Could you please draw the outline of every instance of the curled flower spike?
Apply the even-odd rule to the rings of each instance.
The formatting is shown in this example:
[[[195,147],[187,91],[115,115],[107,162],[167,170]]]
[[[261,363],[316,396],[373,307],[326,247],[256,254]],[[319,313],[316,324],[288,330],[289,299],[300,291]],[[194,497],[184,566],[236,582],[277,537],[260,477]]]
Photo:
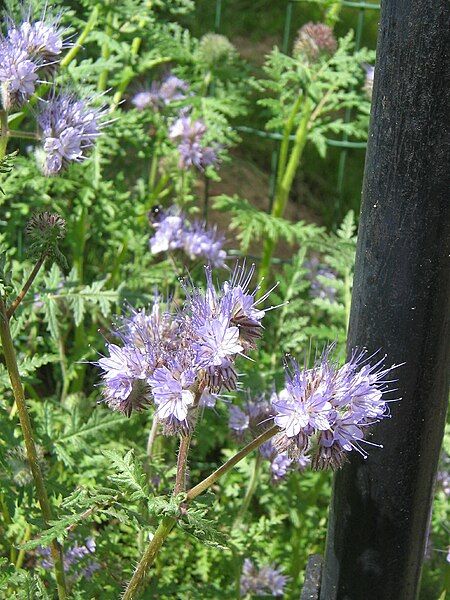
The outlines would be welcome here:
[[[223,389],[235,389],[237,382],[237,375],[234,364],[238,355],[244,355],[249,348],[246,320],[237,317],[248,313],[254,317],[251,327],[259,326],[265,312],[259,311],[254,315],[255,298],[247,289],[253,270],[246,274],[239,265],[232,278],[217,292],[213,286],[211,270],[206,268],[207,280],[206,290],[201,290],[191,285],[185,287],[187,297],[182,309],[163,302],[157,294],[150,310],[132,311],[131,316],[121,320],[120,327],[113,332],[119,343],[107,343],[107,354],[95,363],[102,371],[104,401],[112,409],[130,415],[133,410],[141,410],[151,403],[155,404],[156,414],[167,434],[185,433],[193,428],[199,407],[214,407],[217,394]],[[242,303],[241,294],[249,297]]]
[[[174,206],[165,211],[159,211],[156,217],[151,219],[155,232],[149,241],[150,249],[153,254],[181,249],[186,253],[191,260],[203,259],[214,267],[223,267],[227,255],[223,248],[224,238],[218,233],[216,228],[207,227],[206,223],[198,221],[193,223],[189,222],[185,214]]]
[[[254,563],[247,557],[244,561],[240,583],[240,593],[242,597],[250,595],[259,596],[271,595],[276,597],[284,595],[284,588],[290,579],[282,573],[281,569],[274,567],[274,565],[266,565],[258,569]]]
[[[381,360],[370,366],[366,351],[354,352],[351,359],[338,369],[330,359],[330,349],[328,349],[312,369],[301,370],[296,362],[292,361],[286,376],[286,386],[280,393],[274,396],[272,402],[275,413],[274,422],[281,430],[274,443],[278,450],[296,456],[313,447],[315,451],[312,458],[312,466],[319,469],[330,467],[335,469],[341,466],[346,458],[346,453],[356,449],[365,459],[367,455],[362,445],[371,443],[365,439],[366,428],[389,415],[388,404],[383,395],[390,387],[386,377],[395,366],[383,369]]]
[[[38,123],[42,131],[44,158],[42,165],[42,169],[45,175],[54,175],[64,168],[71,162],[81,162],[85,160],[100,134],[101,128],[106,124],[101,122],[101,118],[105,115],[106,109],[92,107],[89,100],[77,99],[73,93],[63,93],[43,103],[43,108],[38,117]]]
[[[234,59],[237,54],[236,49],[227,37],[223,35],[211,32],[210,32],[203,35],[200,40],[198,50],[199,55],[202,61],[211,67],[226,63]]]
[[[187,169],[193,166],[202,171],[209,165],[214,165],[218,160],[216,151],[211,147],[202,145],[202,139],[206,132],[206,127],[203,122],[199,120],[193,121],[190,117],[183,113],[171,126],[169,130],[169,138],[179,142],[178,149],[180,156],[179,165],[181,169]]]
[[[134,95],[131,101],[134,106],[139,110],[143,110],[150,108],[157,110],[175,101],[184,99],[189,88],[188,84],[183,80],[170,73],[160,82],[153,81],[149,90],[143,90]]]
[[[7,111],[20,106],[26,102],[34,92],[38,78],[37,72],[39,67],[37,63],[31,60],[27,52],[18,47],[14,46],[8,41],[0,42],[0,78],[2,107]]]

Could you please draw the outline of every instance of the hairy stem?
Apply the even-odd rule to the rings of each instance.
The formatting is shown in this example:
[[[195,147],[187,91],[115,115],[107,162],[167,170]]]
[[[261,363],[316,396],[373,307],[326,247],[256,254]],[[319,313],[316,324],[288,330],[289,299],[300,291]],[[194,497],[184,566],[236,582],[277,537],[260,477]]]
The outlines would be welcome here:
[[[148,572],[165,540],[168,536],[176,523],[176,518],[172,517],[164,517],[157,529],[151,541],[147,547],[123,595],[121,600],[134,600],[140,596]]]
[[[179,449],[177,462],[176,479],[174,487],[173,494],[175,496],[182,492],[186,489],[186,475],[188,454],[192,435],[191,434],[181,435],[180,440]]]
[[[151,428],[150,429],[147,442],[147,450],[146,448],[148,460],[149,459],[151,459],[153,451],[154,444],[157,436],[158,428],[159,423],[157,418],[156,415],[154,415]]]
[[[0,109],[0,127],[1,125],[0,132],[0,160],[4,158],[6,154],[7,147],[8,141],[8,115],[6,111]]]
[[[175,517],[165,517],[161,522],[156,531],[151,541],[140,560],[121,600],[134,600],[139,597],[143,589],[144,584],[146,580],[148,571],[152,565],[161,547],[175,525],[177,520]],[[276,434],[279,430],[278,426],[273,426],[254,440],[248,444],[209,476],[188,491],[186,495],[186,502],[191,501],[210,487],[221,477],[231,469],[251,452],[256,449]]]
[[[52,512],[37,454],[32,427],[25,400],[24,392],[20,376],[15,352],[9,326],[9,322],[4,301],[0,297],[0,337],[2,344],[6,367],[8,371],[17,408],[20,423],[23,434],[29,462],[36,488],[36,494],[46,526],[52,520]],[[67,596],[63,562],[62,549],[59,543],[55,539],[50,546],[53,560],[59,600],[64,600]]]
[[[19,294],[18,295],[8,308],[6,312],[7,318],[10,319],[24,298],[31,286],[37,275],[47,256],[45,252],[38,260]]]
[[[274,201],[271,213],[273,217],[279,218],[283,216],[289,197],[292,186],[307,139],[308,128],[311,112],[311,100],[305,99],[303,107],[303,113],[296,132],[293,146],[285,169],[283,173],[279,172],[277,178],[277,187]],[[258,295],[262,295],[267,290],[268,278],[272,257],[276,241],[272,238],[266,238],[263,248],[263,254],[259,271],[259,278],[261,285]]]
[[[21,568],[25,557],[26,551],[25,549],[21,548],[18,554],[17,559],[15,563],[15,569],[18,570]],[[31,525],[27,524],[24,536],[21,542],[21,546],[22,545],[29,541],[32,532]]]
[[[237,515],[234,521],[232,528],[234,529],[240,526],[248,509],[252,499],[254,495],[258,485],[258,480],[262,462],[262,457],[259,451],[255,458],[252,472],[245,495]]]

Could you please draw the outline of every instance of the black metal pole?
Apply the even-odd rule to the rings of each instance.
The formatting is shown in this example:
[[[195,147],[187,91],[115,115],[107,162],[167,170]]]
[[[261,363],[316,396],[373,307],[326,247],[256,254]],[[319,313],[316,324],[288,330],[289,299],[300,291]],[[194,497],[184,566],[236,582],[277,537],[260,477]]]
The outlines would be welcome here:
[[[450,199],[448,191],[448,149],[445,144],[450,93],[445,78],[449,71],[448,56],[449,7],[447,0],[384,0],[382,4],[371,122],[367,152],[348,347],[365,346],[371,351],[380,349],[388,354],[389,361],[406,364],[397,370],[400,402],[391,405],[392,419],[387,419],[375,427],[372,441],[384,444],[384,449],[373,449],[366,461],[354,453],[348,465],[336,475],[321,588],[321,600],[415,600],[418,592],[433,485],[442,439],[448,397],[450,260]]]

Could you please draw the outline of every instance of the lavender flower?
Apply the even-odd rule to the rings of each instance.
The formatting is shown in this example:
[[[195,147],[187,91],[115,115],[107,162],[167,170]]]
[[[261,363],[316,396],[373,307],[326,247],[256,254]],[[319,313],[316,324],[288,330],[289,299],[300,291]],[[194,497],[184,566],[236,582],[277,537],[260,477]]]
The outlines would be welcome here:
[[[8,111],[15,106],[19,106],[26,102],[34,92],[38,77],[37,73],[38,69],[38,64],[30,59],[29,54],[18,46],[13,45],[8,41],[4,41],[0,43],[0,74],[1,96],[2,103],[4,110]]]
[[[206,127],[203,122],[199,120],[194,121],[184,113],[171,125],[169,132],[169,138],[174,141],[179,141],[178,148],[180,156],[179,165],[181,169],[189,169],[192,165],[202,171],[209,165],[214,165],[217,161],[217,155],[215,150],[209,146],[205,146],[201,143],[202,139],[206,132]]]
[[[319,60],[321,56],[325,55],[329,56],[335,53],[337,48],[337,44],[332,28],[322,23],[316,23],[308,22],[300,28],[296,39],[294,43],[293,55],[302,58],[311,63],[315,63]]]
[[[259,570],[256,566],[250,559],[246,558],[244,561],[240,584],[240,592],[242,597],[271,595],[274,596],[282,596],[289,578],[282,574],[281,570],[271,565],[262,566]]]
[[[105,113],[105,109],[91,107],[88,101],[78,99],[72,94],[62,94],[52,98],[44,104],[43,109],[38,118],[38,123],[41,128],[44,141],[43,149],[45,156],[42,167],[44,175],[54,175],[71,162],[81,162],[86,159],[90,149],[93,147],[102,127],[100,120]]]
[[[365,63],[362,65],[366,73],[365,80],[363,88],[368,98],[370,99],[372,98],[374,78],[374,73],[375,67],[369,64]]]
[[[184,233],[185,235],[186,220],[184,214],[178,211],[175,207],[165,213],[161,214],[158,220],[154,223],[155,233],[150,240],[150,249],[152,254],[157,254],[171,250],[175,250],[183,247]]]
[[[224,237],[219,235],[216,228],[207,228],[205,223],[197,222],[185,231],[183,238],[183,248],[186,253],[192,260],[202,258],[207,259],[210,264],[215,267],[223,267],[225,263],[226,253],[223,249]]]
[[[102,371],[104,400],[111,409],[120,411],[129,416],[133,410],[141,410],[153,402],[156,408],[156,416],[162,422],[165,432],[170,434],[190,430],[193,426],[198,406],[214,407],[217,393],[223,388],[235,389],[237,376],[234,363],[238,354],[244,354],[249,347],[245,342],[245,323],[239,323],[235,318],[234,303],[229,300],[235,297],[235,282],[247,285],[252,275],[242,275],[242,269],[238,264],[236,271],[240,276],[235,276],[218,291],[213,287],[211,269],[206,268],[207,280],[206,292],[190,285],[185,288],[187,298],[182,309],[163,303],[157,293],[151,310],[132,311],[131,316],[122,319],[119,327],[113,332],[120,344],[107,343],[108,354],[95,363]],[[246,304],[247,310],[255,311],[256,300],[244,287],[242,294],[252,296]]]
[[[183,80],[170,73],[160,82],[153,81],[151,85],[150,89],[138,92],[131,100],[132,104],[139,110],[143,110],[149,108],[156,110],[175,101],[185,99],[185,94],[189,88],[188,84]]]
[[[191,225],[184,213],[174,206],[164,212],[160,211],[152,223],[156,231],[149,241],[150,249],[153,254],[181,249],[187,254],[190,259],[204,259],[215,267],[223,267],[225,262],[226,253],[223,249],[224,238],[218,233],[216,228],[208,228],[205,223],[197,221]]]
[[[129,416],[133,410],[142,410],[150,401],[150,390],[147,383],[147,378],[155,364],[156,360],[149,352],[143,352],[138,348],[128,345],[121,347],[114,344],[106,344],[110,356],[101,358],[95,364],[103,370],[103,392],[105,401],[111,409],[122,412]]]
[[[41,62],[47,65],[54,62],[61,53],[63,48],[67,46],[64,42],[62,37],[63,31],[60,27],[58,18],[49,21],[41,20],[32,23],[29,18],[19,25],[15,25],[11,23],[7,38],[12,45],[28,53],[30,56],[39,58]]]
[[[64,571],[70,574],[70,579],[75,580],[81,578],[91,578],[94,572],[100,569],[100,564],[93,560],[87,559],[95,553],[96,547],[94,538],[90,537],[85,540],[84,544],[79,544],[77,540],[64,553],[63,559]],[[53,560],[51,556],[51,552],[49,547],[38,547],[37,552],[39,559],[40,566],[48,571],[53,568]]]
[[[332,284],[337,279],[336,274],[332,269],[326,266],[322,265],[317,257],[313,256],[310,260],[305,261],[304,265],[308,270],[306,277],[311,283],[310,292],[311,297],[334,302],[336,298],[336,290],[333,285],[328,285],[327,280]]]
[[[206,267],[207,288],[205,292],[195,289],[189,292],[189,300],[188,304],[191,317],[191,325],[194,342],[193,347],[196,358],[196,365],[204,369],[207,383],[215,391],[221,388],[232,389],[236,388],[236,374],[233,364],[237,354],[241,354],[250,348],[249,337],[249,332],[252,328],[261,327],[260,321],[264,315],[264,311],[259,311],[256,318],[257,305],[265,300],[266,294],[257,301],[255,297],[256,291],[249,292],[248,287],[254,271],[253,265],[247,273],[244,265],[237,264],[230,281],[225,283],[220,291],[216,291],[212,282],[211,269]],[[245,307],[236,302],[236,297],[240,298],[241,292],[246,298]],[[249,317],[254,317],[250,327],[248,321],[241,316],[241,312]]]
[[[229,426],[234,436],[241,440],[245,438],[253,438],[257,436],[272,425],[273,410],[270,402],[263,394],[253,399],[249,391],[247,391],[247,396],[246,400],[241,407],[234,405],[230,405],[229,422]]]
[[[156,369],[148,379],[148,383],[151,385],[154,400],[157,407],[156,415],[161,420],[170,423],[174,420],[179,424],[187,428],[187,419],[189,407],[193,405],[195,397],[191,389],[195,380],[195,371],[191,368],[183,368],[180,364],[173,362],[169,368],[165,366]]]
[[[294,456],[306,451],[310,447],[312,438],[316,438],[317,448],[312,465],[316,468],[339,468],[345,459],[345,453],[356,449],[365,459],[367,455],[362,445],[367,427],[389,415],[387,403],[383,396],[389,387],[385,377],[394,367],[382,368],[382,360],[372,366],[369,364],[366,351],[354,352],[349,362],[338,368],[331,362],[329,348],[312,369],[301,370],[296,362],[292,361],[286,376],[286,387],[279,394],[274,396],[272,404],[276,412],[274,420],[281,430],[275,441],[276,446],[281,453],[287,451]]]

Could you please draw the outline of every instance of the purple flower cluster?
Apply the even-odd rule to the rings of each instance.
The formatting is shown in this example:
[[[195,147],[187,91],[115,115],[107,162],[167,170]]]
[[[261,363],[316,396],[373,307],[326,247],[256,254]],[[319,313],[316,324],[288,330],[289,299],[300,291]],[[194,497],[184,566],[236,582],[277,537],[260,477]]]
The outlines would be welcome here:
[[[63,31],[59,24],[59,18],[47,18],[45,11],[40,20],[33,21],[29,10],[22,22],[18,25],[10,18],[6,19],[7,34],[0,38],[0,79],[3,109],[9,110],[13,107],[22,105],[34,93],[39,74],[51,73],[58,62],[58,57],[65,46],[62,36]]]
[[[149,90],[143,90],[134,95],[131,101],[134,106],[139,110],[150,108],[157,110],[175,101],[184,99],[189,88],[187,82],[169,73],[161,82],[153,81]]]
[[[246,558],[244,561],[240,583],[240,593],[242,597],[264,596],[271,595],[276,597],[283,596],[285,587],[289,579],[280,569],[270,565],[262,566],[259,570],[256,566],[250,559]]]
[[[374,78],[374,73],[375,67],[367,63],[362,64],[366,74],[363,88],[368,98],[372,98]]]
[[[388,368],[382,367],[383,359],[371,366],[366,351],[354,352],[350,360],[339,368],[330,360],[329,348],[313,368],[301,370],[295,361],[291,361],[291,366],[287,371],[285,388],[279,393],[273,396],[272,403],[275,413],[274,421],[281,431],[273,441],[279,451],[288,453],[293,457],[313,450],[312,463],[314,468],[339,468],[345,459],[347,451],[357,450],[365,459],[367,455],[361,443],[371,444],[364,439],[366,428],[389,415],[388,404],[383,395],[390,387],[386,377],[395,366]]]
[[[230,405],[229,416],[229,427],[234,437],[241,441],[249,441],[262,433],[273,425],[273,419],[275,412],[269,399],[267,399],[262,395],[255,399],[251,399],[249,393],[246,401],[241,407],[234,405]],[[278,452],[271,439],[260,446],[259,451],[262,457],[270,462],[270,471],[273,483],[279,483],[291,470],[304,470],[310,462],[310,458],[303,455],[294,458],[289,456],[287,452]]]
[[[175,207],[165,211],[161,211],[156,218],[151,221],[156,231],[149,241],[150,249],[153,254],[182,249],[191,260],[203,259],[214,267],[223,267],[227,254],[223,248],[224,238],[218,233],[216,228],[208,228],[205,223],[197,221],[193,223],[189,222],[185,214]]]
[[[91,558],[95,552],[96,546],[94,538],[90,537],[85,540],[84,544],[80,545],[77,541],[65,551],[63,557],[64,571],[71,574],[73,578],[77,579],[82,578],[91,578],[94,572],[100,569],[100,564]],[[49,570],[53,568],[53,561],[51,555],[50,547],[40,547],[36,550],[40,558],[40,566],[45,569]]]
[[[169,138],[174,141],[178,142],[178,149],[180,157],[179,163],[180,169],[188,169],[193,166],[202,171],[209,165],[215,165],[218,159],[216,150],[210,146],[203,145],[203,138],[207,130],[203,122],[199,120],[193,120],[183,112],[180,116],[171,126],[169,130]]]
[[[310,297],[323,299],[332,302],[336,299],[336,288],[331,285],[328,285],[324,280],[329,280],[331,283],[336,281],[336,273],[330,268],[321,264],[319,260],[316,256],[314,256],[304,263],[304,267],[308,269],[308,273],[306,277],[310,282]]]
[[[237,355],[244,355],[255,346],[262,329],[261,321],[265,313],[256,306],[267,298],[255,299],[257,288],[250,292],[249,287],[254,271],[254,265],[247,271],[244,265],[238,264],[230,280],[217,290],[212,283],[211,268],[206,268],[207,283],[205,291],[191,285],[186,285],[186,300],[181,310],[164,303],[157,296],[149,313],[144,310],[134,312],[130,318],[125,318],[116,332],[121,344],[107,343],[108,354],[96,363],[103,371],[103,398],[110,408],[130,415],[133,410],[140,410],[153,402],[156,408],[156,416],[164,424],[167,434],[189,429],[193,423],[191,418],[197,405],[214,406],[214,395],[225,389],[231,390],[236,387],[237,375],[234,365]]]
[[[90,105],[89,101],[77,99],[73,94],[63,93],[43,103],[43,108],[38,117],[38,123],[42,131],[44,158],[42,168],[45,175],[54,175],[71,162],[80,162],[86,159],[89,150],[93,147],[102,126],[100,121],[105,112],[105,108],[95,108]]]

